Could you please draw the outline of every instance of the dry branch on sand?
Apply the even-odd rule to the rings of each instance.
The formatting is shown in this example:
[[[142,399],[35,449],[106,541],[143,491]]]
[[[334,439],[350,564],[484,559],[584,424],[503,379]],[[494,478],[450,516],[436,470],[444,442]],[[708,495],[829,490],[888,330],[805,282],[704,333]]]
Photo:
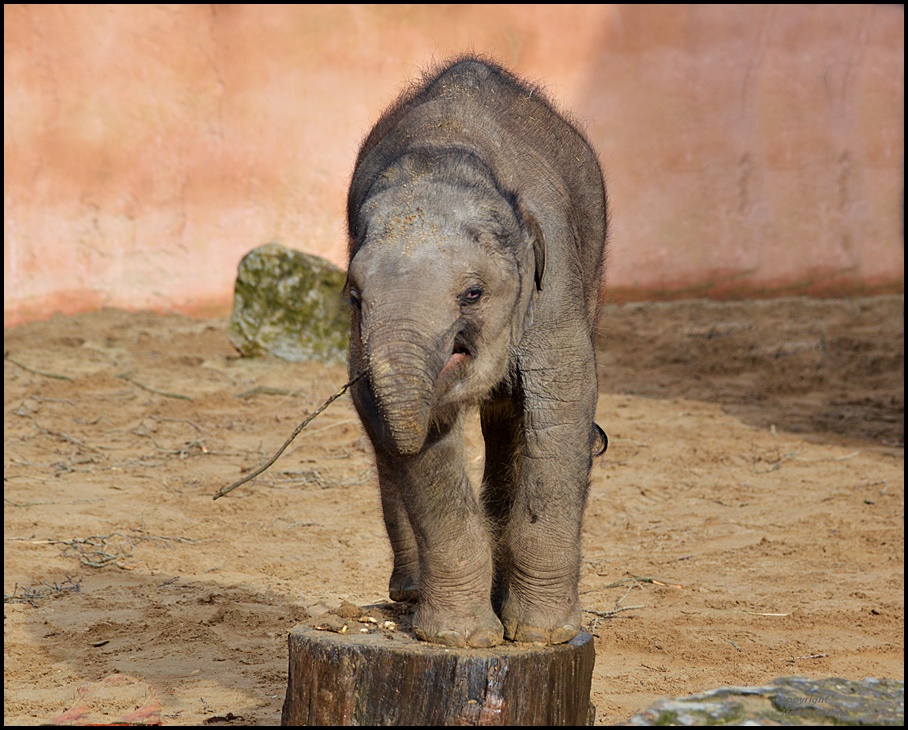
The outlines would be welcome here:
[[[360,373],[335,392],[318,408],[314,411],[302,422],[296,428],[291,435],[271,458],[253,472],[230,485],[222,488],[214,495],[213,500],[217,500],[234,489],[262,474],[266,470],[277,460],[290,444],[308,424],[324,411],[331,403],[343,395],[363,374]]]
[[[6,538],[6,540],[36,544],[65,545],[64,556],[71,551],[79,557],[81,563],[89,567],[100,568],[111,565],[127,571],[133,568],[122,561],[133,556],[135,546],[146,541],[153,541],[168,547],[172,547],[171,542],[194,543],[198,541],[184,537],[160,536],[148,535],[130,536],[120,532],[113,532],[107,535],[95,535],[67,540],[47,539]]]

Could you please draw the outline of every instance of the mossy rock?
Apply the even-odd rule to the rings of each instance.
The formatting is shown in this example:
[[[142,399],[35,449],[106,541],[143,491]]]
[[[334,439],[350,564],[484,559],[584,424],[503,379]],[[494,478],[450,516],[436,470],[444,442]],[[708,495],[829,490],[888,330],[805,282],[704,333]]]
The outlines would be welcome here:
[[[232,343],[243,356],[273,355],[288,361],[314,360],[329,363],[341,364],[347,361],[349,330],[349,308],[343,296],[346,273],[325,259],[271,243],[259,247],[246,254],[240,263],[235,288],[234,303],[228,332]]]
[[[796,677],[783,677],[761,687],[726,687],[687,697],[663,700],[631,718],[626,724],[631,726],[786,725],[904,726],[904,683],[898,680],[865,678],[861,682],[837,678],[811,679]]]

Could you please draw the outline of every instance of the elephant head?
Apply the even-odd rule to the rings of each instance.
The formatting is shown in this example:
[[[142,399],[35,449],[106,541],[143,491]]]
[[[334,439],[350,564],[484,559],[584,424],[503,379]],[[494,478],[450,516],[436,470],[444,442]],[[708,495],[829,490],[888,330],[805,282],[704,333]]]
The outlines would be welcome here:
[[[351,242],[347,289],[352,308],[351,347],[351,374],[366,373],[354,400],[371,434],[388,452],[406,456],[420,452],[431,429],[460,406],[480,402],[507,375],[511,354],[530,322],[537,289],[541,288],[544,265],[544,244],[537,225],[515,195],[502,191],[485,165],[469,151],[455,150],[442,153],[410,152],[389,165],[349,212]]]

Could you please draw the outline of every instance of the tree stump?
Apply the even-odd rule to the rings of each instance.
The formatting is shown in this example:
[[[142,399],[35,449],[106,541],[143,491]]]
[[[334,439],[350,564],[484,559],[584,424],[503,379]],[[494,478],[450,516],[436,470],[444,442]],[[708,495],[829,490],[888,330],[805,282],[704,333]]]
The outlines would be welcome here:
[[[584,632],[567,644],[552,646],[507,643],[491,649],[452,649],[419,641],[407,629],[380,617],[374,622],[368,617],[343,621],[334,616],[320,624],[318,619],[294,628],[289,635],[289,682],[282,713],[282,725],[591,725],[594,712],[589,698],[596,650],[591,635]]]

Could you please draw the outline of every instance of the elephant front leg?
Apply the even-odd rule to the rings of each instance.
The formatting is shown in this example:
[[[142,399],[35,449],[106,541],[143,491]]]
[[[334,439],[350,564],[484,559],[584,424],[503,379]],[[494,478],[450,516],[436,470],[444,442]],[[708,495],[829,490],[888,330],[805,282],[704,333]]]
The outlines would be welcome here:
[[[401,475],[394,459],[387,455],[382,445],[379,410],[371,387],[367,379],[363,378],[358,380],[351,390],[352,399],[373,447],[376,461],[384,522],[393,553],[393,567],[389,585],[389,596],[396,601],[415,601],[418,596],[418,549],[412,527],[402,498]],[[362,356],[353,351],[351,355],[351,377],[363,371]]]
[[[419,561],[418,589],[419,601],[413,617],[414,632],[423,640],[455,647],[487,647],[499,644],[503,637],[503,628],[491,605],[492,561],[490,539],[481,510],[465,470],[461,421],[445,435],[432,434],[423,450],[416,455],[394,459],[401,501],[405,507],[417,546]]]
[[[575,504],[585,491],[582,487],[564,483],[564,463],[549,468],[534,462],[520,474],[521,486],[515,498],[507,532],[503,539],[506,565],[500,614],[507,638],[519,642],[557,644],[569,641],[580,632],[582,616],[578,593],[580,558],[580,525],[582,521],[582,508]],[[563,492],[564,504],[556,505],[551,501],[558,498],[557,492]],[[559,483],[559,488],[554,495],[550,485]]]
[[[395,601],[417,601],[418,595],[419,561],[417,543],[401,495],[401,489],[398,483],[398,475],[388,459],[377,453],[376,458],[383,515],[386,529],[393,552],[393,568],[389,583],[389,597]]]
[[[595,377],[575,386],[576,390],[556,401],[529,391],[526,396],[520,447],[515,454],[515,482],[507,524],[501,539],[504,572],[503,597],[500,613],[507,638],[517,641],[552,644],[568,642],[580,632],[582,617],[578,589],[581,560],[581,527],[589,487],[592,447],[592,427],[596,400]],[[570,376],[577,382],[578,374],[576,368]]]

